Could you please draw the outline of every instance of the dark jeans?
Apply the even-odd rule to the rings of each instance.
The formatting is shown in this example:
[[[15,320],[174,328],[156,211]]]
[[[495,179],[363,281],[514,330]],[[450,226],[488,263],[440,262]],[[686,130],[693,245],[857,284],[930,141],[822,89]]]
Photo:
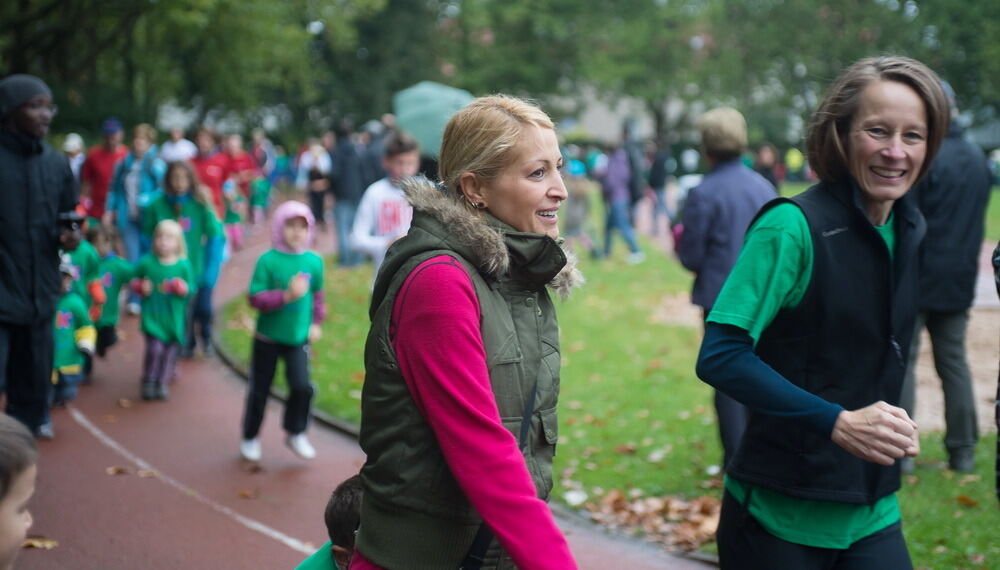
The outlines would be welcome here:
[[[76,396],[78,392],[78,385],[83,381],[83,377],[80,373],[74,374],[65,374],[61,372],[56,372],[57,380],[51,392],[50,405],[61,405],[73,400]]]
[[[316,223],[325,229],[325,200],[328,193],[327,191],[313,191],[307,189],[306,193],[307,193],[310,208]]]
[[[606,204],[607,210],[605,228],[604,256],[610,255],[612,238],[612,230],[620,231],[630,252],[635,253],[639,252],[639,248],[630,217],[630,205],[627,199],[623,200],[616,200]]]
[[[174,378],[180,345],[176,343],[168,343],[149,335],[145,335],[146,343],[143,376],[143,381],[157,384],[170,383]]]
[[[196,326],[205,347],[211,344],[213,318],[212,301],[214,287],[203,286],[198,288],[196,293],[189,305],[189,317],[187,321],[187,348],[194,350],[196,344]]]
[[[51,378],[54,355],[54,346],[52,316],[28,325],[19,325],[0,323],[0,390],[5,390],[7,397],[7,413],[20,421],[34,432],[43,421],[48,407],[49,393],[52,387]]]
[[[912,565],[901,529],[902,524],[898,522],[857,541],[848,548],[841,550],[807,546],[785,541],[767,532],[747,510],[727,490],[724,494],[717,538],[721,570],[770,570],[774,569],[823,570],[911,570]]]
[[[354,266],[362,262],[362,255],[351,247],[350,236],[359,203],[344,199],[337,199],[334,205],[334,218],[336,226],[338,253],[338,263],[344,267]]]
[[[253,344],[250,375],[243,424],[243,439],[254,439],[259,432],[262,423],[267,401],[274,378],[278,358],[283,359],[289,392],[284,412],[283,427],[286,432],[293,435],[305,432],[308,423],[310,407],[314,389],[309,380],[309,345],[291,346],[262,340],[255,337]]]
[[[931,340],[934,364],[941,383],[944,396],[946,431],[944,442],[949,454],[958,451],[970,451],[975,448],[978,438],[978,426],[972,380],[965,349],[965,341],[968,322],[968,311],[943,312],[931,311],[921,311],[918,317],[909,357],[909,364],[904,381],[900,402],[911,418],[915,417],[916,392],[915,365],[919,351],[921,330],[926,326]]]

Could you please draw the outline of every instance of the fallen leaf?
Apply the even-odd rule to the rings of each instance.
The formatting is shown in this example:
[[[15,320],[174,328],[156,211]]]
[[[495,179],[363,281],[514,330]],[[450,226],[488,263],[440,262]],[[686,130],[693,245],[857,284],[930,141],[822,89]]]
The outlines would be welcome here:
[[[625,444],[619,445],[614,448],[614,451],[619,454],[626,455],[634,455],[636,452],[636,445],[630,442]]]
[[[238,494],[240,498],[247,499],[257,499],[260,493],[259,489],[254,489],[252,490],[240,490]]]
[[[129,408],[133,406],[133,402],[130,399],[126,398],[119,398],[117,401],[117,405],[121,408]]]
[[[959,479],[958,486],[964,486],[970,483],[977,482],[981,480],[981,476],[976,474],[968,474],[963,476]]]
[[[573,410],[578,410],[583,408],[583,402],[576,400],[572,400],[566,403],[566,408]]]
[[[920,480],[918,476],[914,475],[907,475],[905,478],[905,482],[909,485],[914,485],[918,484]]]
[[[264,471],[264,469],[259,463],[255,462],[250,462],[244,461],[241,465],[241,470],[248,473],[258,473]]]
[[[976,500],[966,495],[960,495],[956,498],[957,502],[967,507],[974,507],[980,504]]]
[[[137,475],[141,478],[156,478],[160,475],[157,471],[153,470],[142,469],[142,470],[137,471]]]
[[[971,554],[970,557],[970,561],[975,564],[984,564],[986,560],[985,554]]]
[[[943,545],[939,545],[934,548],[932,552],[936,554],[940,554],[944,553],[948,551],[947,547]]]
[[[131,473],[131,471],[128,467],[118,466],[111,466],[106,468],[106,474],[110,476],[127,475]]]
[[[612,529],[628,528],[641,530],[650,540],[663,544],[668,550],[693,550],[713,539],[718,523],[721,503],[716,497],[703,496],[688,500],[677,496],[645,497],[639,488],[630,490],[627,497],[621,490],[613,489],[602,496],[599,501],[585,503],[584,508],[588,510],[592,520]],[[593,495],[600,495],[595,488]]]
[[[22,544],[22,548],[30,549],[51,550],[59,546],[58,541],[39,536],[27,537]]]

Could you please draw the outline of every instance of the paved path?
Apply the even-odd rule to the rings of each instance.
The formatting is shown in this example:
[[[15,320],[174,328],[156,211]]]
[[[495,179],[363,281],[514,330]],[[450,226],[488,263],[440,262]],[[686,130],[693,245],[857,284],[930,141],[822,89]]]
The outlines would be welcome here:
[[[36,522],[30,533],[60,542],[55,550],[26,550],[19,560],[19,568],[43,570],[192,569],[290,569],[326,539],[322,515],[329,492],[339,482],[358,471],[364,458],[354,439],[313,423],[309,433],[320,456],[310,463],[297,459],[282,443],[279,405],[273,402],[268,408],[262,433],[263,471],[250,472],[238,458],[239,427],[245,390],[243,382],[217,360],[198,358],[181,363],[170,401],[149,403],[138,400],[142,344],[135,318],[123,318],[123,339],[106,360],[95,363],[94,384],[83,388],[72,406],[53,412],[57,439],[40,443],[41,455],[37,492],[31,508]],[[605,568],[611,559],[617,567],[633,569],[699,569],[707,567],[635,541],[608,536],[595,527],[577,520],[560,520],[582,568]],[[259,232],[251,247],[237,254],[225,269],[216,298],[220,304],[244,291],[255,257],[264,249]]]

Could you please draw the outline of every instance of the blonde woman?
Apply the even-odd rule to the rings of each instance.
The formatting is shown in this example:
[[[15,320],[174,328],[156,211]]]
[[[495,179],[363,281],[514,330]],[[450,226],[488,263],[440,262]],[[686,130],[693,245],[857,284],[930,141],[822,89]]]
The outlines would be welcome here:
[[[560,362],[556,316],[547,288],[564,295],[582,279],[560,244],[557,212],[567,196],[560,172],[562,159],[552,121],[540,108],[510,96],[479,98],[452,118],[445,130],[439,161],[440,188],[421,178],[401,182],[414,211],[410,232],[390,247],[375,283],[370,312],[372,324],[366,347],[366,378],[362,400],[361,444],[368,456],[361,473],[365,489],[353,568],[479,568],[569,569],[577,567],[546,503],[552,484],[552,460],[555,453]]]

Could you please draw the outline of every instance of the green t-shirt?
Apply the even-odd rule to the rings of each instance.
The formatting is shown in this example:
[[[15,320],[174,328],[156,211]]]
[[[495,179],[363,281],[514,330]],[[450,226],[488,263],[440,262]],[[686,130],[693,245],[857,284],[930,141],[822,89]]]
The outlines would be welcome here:
[[[83,240],[74,251],[69,253],[70,262],[73,268],[73,275],[74,281],[71,289],[80,296],[86,306],[90,306],[92,300],[87,287],[93,281],[99,279],[99,254],[92,244]]]
[[[111,253],[99,261],[99,277],[106,294],[107,300],[103,307],[101,315],[96,323],[96,327],[107,327],[116,325],[118,321],[120,312],[120,304],[119,299],[121,287],[131,279],[134,269],[128,261]]]
[[[205,205],[192,198],[181,201],[179,214],[164,194],[162,195],[145,208],[143,222],[143,233],[151,237],[158,222],[169,219],[177,221],[183,230],[188,251],[188,260],[192,267],[196,281],[192,284],[196,286],[204,271],[206,248],[211,238],[223,236],[222,227],[213,208]]]
[[[294,302],[286,304],[275,310],[260,313],[257,320],[257,333],[274,342],[292,346],[305,345],[312,320],[313,304],[313,293],[322,289],[324,270],[323,259],[318,255],[309,251],[298,254],[286,253],[273,249],[264,253],[258,260],[251,280],[249,294],[254,295],[263,291],[287,289],[293,277],[301,273],[308,275],[310,280],[309,293]]]
[[[739,257],[720,293],[707,320],[711,322],[735,326],[748,331],[755,344],[780,310],[798,306],[811,282],[814,256],[808,221],[802,211],[793,204],[779,204],[761,216],[749,230]],[[796,498],[726,477],[725,488],[739,501],[743,501],[749,488],[753,488],[748,508],[751,514],[768,532],[786,541],[815,547],[844,549],[856,541],[901,520],[896,494],[881,498],[872,505],[859,505],[837,502]],[[887,224],[874,227],[885,241],[891,256],[895,248],[894,214],[890,214]]]
[[[153,289],[150,295],[142,300],[141,327],[143,332],[166,343],[184,343],[186,339],[187,296],[183,296],[165,292],[168,287],[167,280],[182,279],[188,286],[188,295],[194,292],[193,272],[187,259],[181,259],[170,265],[163,265],[150,253],[140,259],[135,270],[134,277],[139,279],[148,278],[153,284]]]
[[[301,562],[294,570],[341,570],[332,556],[332,545],[331,541],[327,541],[314,553]]]
[[[57,303],[54,324],[54,352],[53,369],[58,370],[72,366],[81,366],[84,362],[83,354],[77,348],[76,331],[82,328],[93,326],[88,313],[88,308],[83,300],[76,292],[71,291],[62,296]]]

